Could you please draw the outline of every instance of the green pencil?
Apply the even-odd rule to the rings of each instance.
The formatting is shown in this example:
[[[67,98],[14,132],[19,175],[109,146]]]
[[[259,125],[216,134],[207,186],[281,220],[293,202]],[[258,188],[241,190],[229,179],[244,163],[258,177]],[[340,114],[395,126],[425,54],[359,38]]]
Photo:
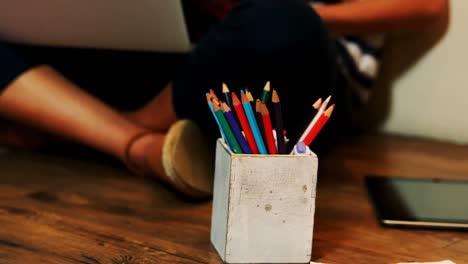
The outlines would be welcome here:
[[[261,98],[261,102],[267,103],[268,102],[271,88],[270,86],[270,82],[268,81],[265,86],[263,90],[263,92]]]
[[[235,137],[235,136],[226,119],[222,110],[219,105],[215,104],[213,104],[213,109],[223,130],[226,137],[226,139],[229,143],[230,147],[231,145],[233,150],[235,154],[241,154],[243,153],[241,148]]]

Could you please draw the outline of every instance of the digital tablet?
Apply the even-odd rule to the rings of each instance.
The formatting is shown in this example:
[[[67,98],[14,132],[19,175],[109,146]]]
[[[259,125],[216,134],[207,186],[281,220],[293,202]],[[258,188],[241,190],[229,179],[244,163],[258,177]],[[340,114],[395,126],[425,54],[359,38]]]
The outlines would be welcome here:
[[[425,228],[454,229],[468,229],[468,181],[432,179],[423,179],[369,175],[365,178],[365,182],[368,193],[373,204],[377,216],[380,223],[385,226]]]

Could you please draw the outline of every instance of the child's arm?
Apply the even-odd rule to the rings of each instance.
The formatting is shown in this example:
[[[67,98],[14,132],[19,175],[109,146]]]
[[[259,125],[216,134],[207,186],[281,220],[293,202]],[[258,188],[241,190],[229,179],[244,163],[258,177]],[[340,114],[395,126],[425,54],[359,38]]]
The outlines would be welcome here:
[[[436,20],[447,12],[448,8],[448,0],[357,0],[333,5],[326,5],[314,6],[315,11],[320,15],[327,25],[332,33],[336,35],[355,35],[399,31],[410,31],[417,30],[427,25]]]

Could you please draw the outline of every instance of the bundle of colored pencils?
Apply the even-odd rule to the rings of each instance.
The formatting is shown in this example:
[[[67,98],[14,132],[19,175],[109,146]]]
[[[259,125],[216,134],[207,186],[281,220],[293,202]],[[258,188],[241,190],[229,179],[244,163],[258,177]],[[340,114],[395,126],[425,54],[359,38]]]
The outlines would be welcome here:
[[[287,143],[285,137],[285,131],[283,125],[283,120],[279,95],[275,89],[271,90],[270,82],[267,82],[264,88],[260,99],[255,100],[251,93],[247,90],[240,90],[240,99],[234,92],[230,92],[226,84],[223,84],[222,91],[224,101],[219,99],[212,89],[206,95],[207,103],[219,128],[221,135],[233,153],[240,154],[287,154]],[[330,96],[322,103],[321,98],[313,105],[317,112],[314,118],[299,140],[301,146],[305,145],[309,146],[325,124],[333,111],[334,105],[327,109],[326,108],[330,100]]]

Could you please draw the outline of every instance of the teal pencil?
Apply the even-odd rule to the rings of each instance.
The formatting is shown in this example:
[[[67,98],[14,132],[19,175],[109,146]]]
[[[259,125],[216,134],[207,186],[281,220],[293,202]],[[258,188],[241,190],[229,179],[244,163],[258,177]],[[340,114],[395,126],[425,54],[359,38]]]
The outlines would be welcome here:
[[[255,109],[256,108],[255,101],[255,100],[251,92],[246,88],[245,91],[246,96],[249,101],[251,104],[252,109]]]
[[[251,128],[260,153],[261,154],[268,154],[268,152],[265,145],[257,123],[250,102],[244,92],[244,91],[241,90],[241,100],[248,120]]]

